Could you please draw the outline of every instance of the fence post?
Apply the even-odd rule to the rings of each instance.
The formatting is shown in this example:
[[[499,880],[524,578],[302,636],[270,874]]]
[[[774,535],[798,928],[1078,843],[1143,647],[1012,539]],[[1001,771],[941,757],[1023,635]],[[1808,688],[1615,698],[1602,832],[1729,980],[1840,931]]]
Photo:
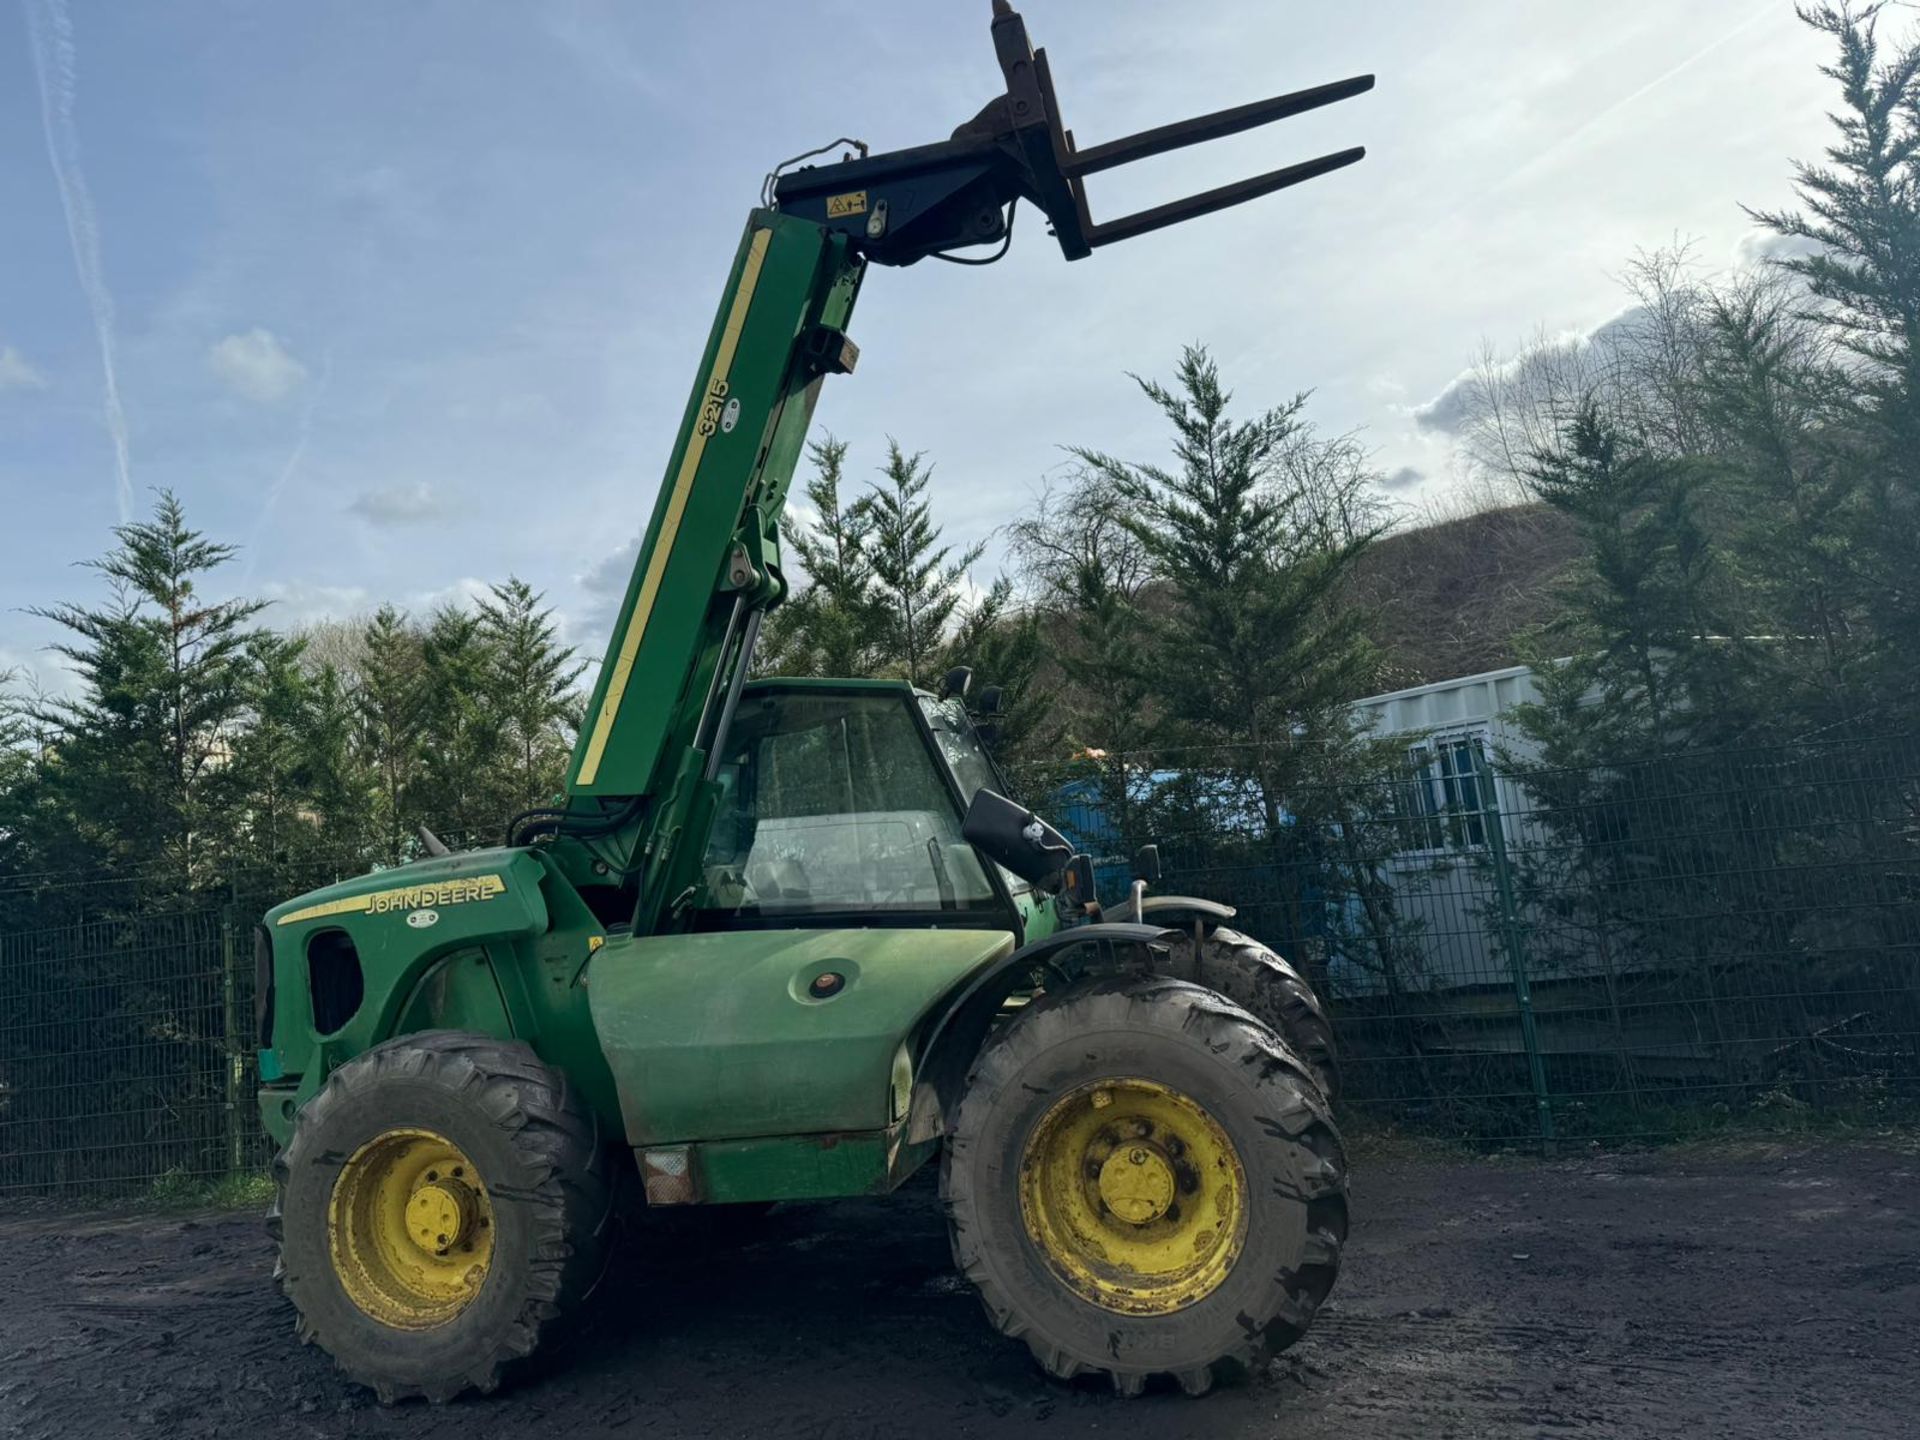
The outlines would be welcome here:
[[[244,1143],[239,1104],[244,1087],[244,1054],[232,906],[230,902],[221,909],[221,936],[223,1003],[223,1029],[225,1112],[228,1147],[228,1174],[237,1174],[243,1169]]]
[[[1506,950],[1508,954],[1543,1150],[1550,1154],[1554,1148],[1555,1132],[1551,1103],[1530,991],[1529,962],[1524,925],[1517,905],[1494,774],[1482,747],[1477,744],[1470,746],[1488,848],[1493,864]]]

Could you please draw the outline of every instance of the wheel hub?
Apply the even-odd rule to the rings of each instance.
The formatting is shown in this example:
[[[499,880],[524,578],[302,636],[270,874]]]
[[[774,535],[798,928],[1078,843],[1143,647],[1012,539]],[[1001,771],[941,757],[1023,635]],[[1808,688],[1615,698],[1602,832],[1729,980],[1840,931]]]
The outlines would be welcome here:
[[[1101,1200],[1114,1215],[1132,1225],[1143,1225],[1159,1219],[1166,1214],[1174,1199],[1176,1180],[1173,1167],[1157,1147],[1136,1143],[1116,1147],[1100,1167],[1098,1185]]]
[[[418,1250],[443,1257],[454,1247],[466,1242],[478,1216],[478,1195],[464,1181],[450,1177],[421,1185],[406,1203],[407,1234]]]
[[[443,1136],[420,1130],[389,1130],[364,1143],[342,1166],[328,1204],[329,1249],[335,1275],[349,1299],[372,1319],[397,1329],[424,1330],[451,1321],[479,1294],[491,1267],[493,1214],[490,1197],[472,1160]]]
[[[1230,1274],[1244,1245],[1249,1200],[1243,1164],[1226,1132],[1197,1101],[1158,1082],[1135,1077],[1090,1082],[1062,1097],[1036,1122],[1021,1156],[1020,1204],[1027,1234],[1054,1275],[1081,1298],[1118,1313],[1149,1316],[1173,1313],[1210,1295]]]

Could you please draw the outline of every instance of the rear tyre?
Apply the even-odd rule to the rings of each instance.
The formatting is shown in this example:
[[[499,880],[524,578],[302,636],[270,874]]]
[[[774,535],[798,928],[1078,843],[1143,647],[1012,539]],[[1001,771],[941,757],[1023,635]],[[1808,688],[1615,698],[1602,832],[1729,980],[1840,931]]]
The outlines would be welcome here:
[[[524,1043],[446,1031],[412,1034],[379,1045],[341,1066],[298,1115],[290,1144],[275,1161],[276,1199],[268,1224],[280,1247],[276,1275],[296,1310],[299,1337],[328,1351],[346,1376],[375,1390],[383,1403],[415,1396],[443,1402],[471,1389],[489,1392],[577,1313],[603,1275],[615,1228],[615,1187],[594,1116],[563,1074],[543,1064]]]
[[[957,1112],[941,1176],[956,1264],[976,1287],[995,1326],[1021,1340],[1056,1378],[1103,1373],[1120,1394],[1138,1394],[1153,1376],[1169,1375],[1190,1393],[1203,1393],[1219,1377],[1248,1371],[1303,1336],[1336,1277],[1347,1226],[1344,1153],[1312,1074],[1264,1025],[1218,994],[1168,977],[1133,977],[1096,980],[1037,1000],[985,1045]]]
[[[1199,984],[1227,996],[1278,1034],[1308,1066],[1329,1105],[1338,1102],[1340,1090],[1338,1054],[1333,1028],[1311,984],[1290,962],[1262,943],[1230,928],[1218,927],[1206,932],[1200,944],[1197,968],[1192,966],[1193,936],[1190,930],[1174,946],[1173,973],[1196,976]]]

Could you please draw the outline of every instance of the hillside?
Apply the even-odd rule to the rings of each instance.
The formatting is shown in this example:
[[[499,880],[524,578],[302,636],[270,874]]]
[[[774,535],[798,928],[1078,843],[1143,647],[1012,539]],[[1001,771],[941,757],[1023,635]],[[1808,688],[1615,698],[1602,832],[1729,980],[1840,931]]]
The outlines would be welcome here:
[[[1379,612],[1372,636],[1386,656],[1387,671],[1379,690],[1408,687],[1521,664],[1519,638],[1553,614],[1557,583],[1579,551],[1567,518],[1536,503],[1494,510],[1395,533],[1382,539],[1362,558],[1355,584],[1357,600]]]

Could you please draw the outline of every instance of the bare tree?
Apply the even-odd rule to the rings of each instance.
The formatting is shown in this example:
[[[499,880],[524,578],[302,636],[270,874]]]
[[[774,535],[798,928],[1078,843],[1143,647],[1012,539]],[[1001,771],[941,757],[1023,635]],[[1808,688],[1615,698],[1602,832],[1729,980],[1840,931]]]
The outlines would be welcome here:
[[[1103,475],[1077,464],[1060,484],[1044,484],[1027,516],[1005,528],[1009,551],[1026,590],[1028,602],[1048,608],[1079,606],[1088,600],[1108,595],[1131,605],[1149,576],[1148,560],[1138,539],[1124,521],[1126,506],[1113,484]]]
[[[1380,487],[1381,475],[1358,430],[1330,436],[1320,434],[1310,423],[1304,423],[1284,440],[1273,459],[1273,483],[1281,493],[1292,497],[1292,513],[1297,530],[1314,549],[1335,550],[1381,534],[1399,517]]]
[[[1549,334],[1543,327],[1512,357],[1503,358],[1490,342],[1483,344],[1463,382],[1460,402],[1465,418],[1459,437],[1465,459],[1493,483],[1494,497],[1509,504],[1526,496],[1524,478],[1534,455],[1550,447],[1580,411],[1606,389],[1608,360],[1591,335]]]

